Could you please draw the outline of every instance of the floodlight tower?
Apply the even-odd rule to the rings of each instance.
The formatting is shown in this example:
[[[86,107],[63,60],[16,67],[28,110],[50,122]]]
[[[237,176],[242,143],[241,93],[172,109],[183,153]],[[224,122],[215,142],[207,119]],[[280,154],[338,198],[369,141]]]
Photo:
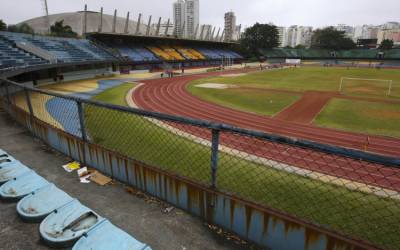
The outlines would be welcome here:
[[[42,7],[44,12],[46,25],[49,33],[50,31],[50,25],[49,14],[47,0],[41,0],[42,4]]]

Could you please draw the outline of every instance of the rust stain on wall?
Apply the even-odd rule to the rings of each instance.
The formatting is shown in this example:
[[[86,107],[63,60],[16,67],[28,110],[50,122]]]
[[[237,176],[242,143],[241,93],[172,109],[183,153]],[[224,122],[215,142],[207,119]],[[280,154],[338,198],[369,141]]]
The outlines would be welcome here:
[[[322,235],[321,235],[317,232],[316,231],[306,227],[305,230],[305,244],[304,249],[309,249],[309,247],[316,244],[320,240]]]
[[[263,236],[264,234],[267,238],[268,236],[269,231],[270,215],[268,213],[264,213],[263,216]]]
[[[249,230],[251,225],[251,221],[253,214],[253,209],[251,207],[247,206],[245,206],[246,220],[246,232],[247,238],[249,234]]]

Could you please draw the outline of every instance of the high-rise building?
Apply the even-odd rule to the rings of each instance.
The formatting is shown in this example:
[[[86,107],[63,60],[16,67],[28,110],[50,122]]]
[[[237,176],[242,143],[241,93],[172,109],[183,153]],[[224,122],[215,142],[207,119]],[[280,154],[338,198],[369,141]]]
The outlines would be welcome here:
[[[285,45],[284,46],[285,42],[285,27],[277,27],[279,34],[279,47],[284,47]]]
[[[199,22],[199,0],[177,0],[173,5],[173,14],[174,18],[175,30],[176,35],[181,36],[179,37],[194,38],[196,29]]]
[[[233,41],[236,36],[236,30],[237,26],[236,25],[236,17],[234,13],[235,12],[227,12],[224,17],[225,23],[224,21],[225,35],[224,40],[227,41]]]
[[[184,34],[183,28],[185,20],[185,2],[182,0],[178,0],[177,2],[173,3],[173,13],[174,25],[175,35],[179,36],[177,37],[182,37]]]
[[[280,37],[282,47],[287,47],[285,46],[294,47],[301,45],[307,47],[311,46],[311,40],[313,32],[313,28],[312,27],[304,26],[298,26],[294,25],[282,30],[282,28],[278,28],[278,32],[283,32],[282,39]]]
[[[391,40],[394,42],[394,45],[400,45],[400,29],[381,29],[383,30],[379,30],[377,37],[378,41],[376,42],[380,45],[382,41],[386,39]]]
[[[389,30],[396,29],[400,29],[400,23],[398,22],[388,22],[386,23],[382,25],[381,24],[382,29]]]
[[[185,20],[187,24],[186,25],[186,31],[185,29],[186,34],[185,35],[190,38],[194,37],[196,28],[199,23],[199,0],[186,0],[186,15]]]
[[[377,39],[379,28],[380,27],[369,25],[362,25],[364,26],[359,26],[355,27],[354,32],[353,39],[355,42],[360,39]]]
[[[354,36],[355,31],[354,27],[344,24],[340,24],[335,27],[336,29],[336,30],[345,32],[346,37],[351,38],[355,37]]]

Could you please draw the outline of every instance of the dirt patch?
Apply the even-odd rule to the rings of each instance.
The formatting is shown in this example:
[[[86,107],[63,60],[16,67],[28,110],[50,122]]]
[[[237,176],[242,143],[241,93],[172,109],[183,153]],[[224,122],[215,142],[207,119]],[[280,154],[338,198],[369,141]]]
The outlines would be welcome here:
[[[276,119],[282,120],[304,124],[310,124],[314,119],[321,111],[329,101],[336,94],[328,92],[309,91],[304,93],[304,94],[300,99],[290,106],[275,116]]]
[[[233,88],[237,88],[237,86],[232,84],[227,84],[211,83],[202,83],[204,84],[195,85],[195,87],[201,88],[218,89],[224,89]]]
[[[236,77],[245,76],[248,74],[244,73],[239,73],[235,74],[224,74],[220,76],[222,77]]]
[[[381,110],[375,110],[373,111],[369,110],[368,113],[368,115],[372,117],[376,117],[388,119],[400,119],[400,111]]]

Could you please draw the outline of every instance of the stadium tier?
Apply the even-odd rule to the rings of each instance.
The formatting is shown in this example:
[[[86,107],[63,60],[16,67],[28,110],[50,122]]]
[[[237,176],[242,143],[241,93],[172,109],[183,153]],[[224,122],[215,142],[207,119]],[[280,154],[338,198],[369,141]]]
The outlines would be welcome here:
[[[172,57],[173,59],[179,61],[184,60],[186,59],[173,48],[168,46],[161,46],[161,49],[166,53]]]
[[[26,57],[16,57],[16,63],[9,62],[10,66],[30,65],[31,62],[44,63],[48,63],[49,59],[47,57],[54,59],[58,63],[84,62],[91,61],[99,61],[116,60],[113,56],[104,50],[95,46],[93,43],[85,39],[81,39],[59,38],[16,33],[6,32],[0,32],[0,39],[3,50],[9,49],[8,55],[17,55],[16,50],[21,56],[25,53]],[[43,59],[38,58],[40,53]],[[3,60],[1,60],[1,64],[5,64]],[[20,49],[21,45],[25,49]],[[36,50],[37,54],[33,55]]]
[[[109,47],[116,48],[123,57],[128,58],[134,62],[150,62],[173,61],[186,61],[188,60],[192,61],[199,60],[220,60],[224,58],[241,59],[243,58],[235,52],[228,50],[219,49],[199,48],[193,48],[182,46],[166,46],[168,45],[157,46],[125,45],[119,45],[117,46],[108,44]]]
[[[334,51],[319,49],[296,49],[279,48],[275,49],[260,50],[265,57],[270,58],[290,58],[313,59],[330,59],[334,58],[343,59],[381,59],[400,59],[400,49],[395,49],[384,51],[377,49],[360,49],[346,50]]]
[[[21,66],[31,66],[49,63],[47,61],[16,47],[13,43],[4,37],[0,36],[0,69],[8,68],[12,67]]]
[[[119,46],[117,48],[119,52],[123,57],[127,57],[128,58],[134,62],[158,62],[161,60],[154,55],[154,54],[144,47],[140,46]]]
[[[185,45],[173,42],[153,41],[149,42],[141,41],[128,41],[121,39],[119,43],[114,41],[110,42],[93,39],[83,39],[63,38],[16,33],[6,32],[0,32],[0,69],[16,67],[22,67],[45,64],[68,63],[78,63],[114,61],[120,60],[126,63],[132,63],[133,65],[158,64],[165,62],[186,62],[191,63],[185,66],[197,66],[197,61],[215,64],[217,61],[227,59],[243,59],[240,55],[226,47],[220,45],[215,47],[209,44],[199,45],[195,45],[188,43]]]

